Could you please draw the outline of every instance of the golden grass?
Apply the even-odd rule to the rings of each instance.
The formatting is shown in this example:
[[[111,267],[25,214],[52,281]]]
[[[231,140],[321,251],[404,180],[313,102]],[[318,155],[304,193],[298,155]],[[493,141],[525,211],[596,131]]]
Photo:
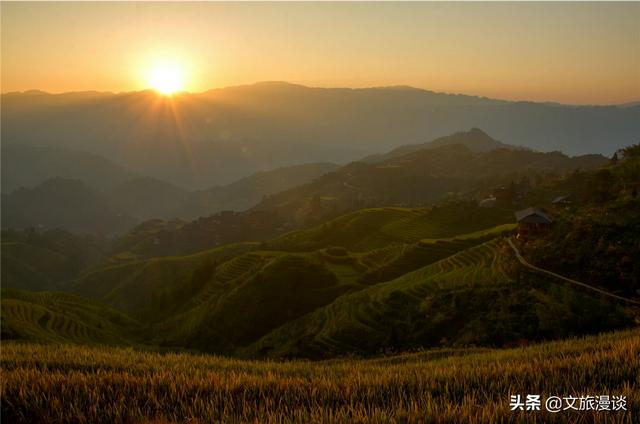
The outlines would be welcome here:
[[[8,423],[47,423],[188,422],[199,423],[222,422],[308,423],[467,422],[614,422],[627,423],[640,422],[640,331],[636,329],[509,350],[468,349],[464,350],[437,350],[372,359],[343,359],[320,362],[297,361],[285,362],[236,360],[205,355],[142,352],[124,348],[52,346],[3,342],[1,362],[2,421]],[[626,395],[628,412],[615,411],[546,413],[542,412],[510,412],[509,394],[567,395]]]

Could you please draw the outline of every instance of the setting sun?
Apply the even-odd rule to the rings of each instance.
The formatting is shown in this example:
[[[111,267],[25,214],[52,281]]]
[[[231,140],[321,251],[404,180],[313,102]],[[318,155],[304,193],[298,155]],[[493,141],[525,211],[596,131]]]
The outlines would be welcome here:
[[[148,79],[148,82],[151,87],[157,91],[165,95],[170,95],[176,92],[184,90],[185,75],[182,67],[175,63],[164,62],[156,64],[151,68]]]

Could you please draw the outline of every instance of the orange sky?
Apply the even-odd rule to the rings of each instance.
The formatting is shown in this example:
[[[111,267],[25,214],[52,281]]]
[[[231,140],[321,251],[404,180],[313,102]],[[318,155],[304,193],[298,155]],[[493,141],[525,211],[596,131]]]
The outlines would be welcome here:
[[[125,91],[148,88],[151,69],[159,59],[179,64],[185,74],[185,89],[191,91],[270,80],[279,80],[317,86],[363,86],[408,85],[439,91],[481,95],[497,98],[603,104],[640,100],[640,3],[262,3],[30,3],[1,3],[2,92],[37,89],[53,92],[86,90]]]

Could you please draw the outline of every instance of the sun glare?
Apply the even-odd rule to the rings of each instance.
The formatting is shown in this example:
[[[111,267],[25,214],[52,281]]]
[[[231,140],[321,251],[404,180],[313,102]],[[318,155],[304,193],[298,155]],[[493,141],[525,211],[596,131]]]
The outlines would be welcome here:
[[[156,64],[151,68],[148,79],[148,82],[151,87],[157,91],[165,95],[171,95],[179,91],[183,91],[184,89],[185,76],[182,67],[175,63],[169,63],[165,62]]]

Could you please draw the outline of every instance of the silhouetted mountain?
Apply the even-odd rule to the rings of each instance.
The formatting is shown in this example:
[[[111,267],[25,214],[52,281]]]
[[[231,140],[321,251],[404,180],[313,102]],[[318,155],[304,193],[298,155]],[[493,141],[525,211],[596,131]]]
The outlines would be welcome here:
[[[354,162],[309,183],[269,197],[252,209],[276,211],[287,220],[288,225],[295,226],[318,222],[336,214],[357,208],[385,205],[411,206],[424,205],[442,200],[446,196],[465,197],[482,190],[527,176],[542,175],[549,173],[563,174],[577,168],[594,168],[606,162],[606,158],[600,155],[589,155],[569,157],[559,152],[544,153],[527,150],[498,149],[485,152],[474,152],[462,144],[444,145],[440,147],[419,150],[402,156],[396,157],[377,163]]]
[[[608,154],[634,141],[640,131],[640,106],[567,106],[547,103],[509,102],[469,96],[444,94],[403,87],[359,89],[313,88],[283,83],[262,83],[252,85],[219,89],[197,94],[182,94],[167,98],[148,91],[116,94],[91,92],[54,95],[30,92],[2,95],[3,143],[37,144],[86,150],[136,170],[140,174],[163,180],[190,189],[228,183],[258,170],[311,162],[346,162],[374,153],[452,133],[460,128],[481,127],[498,139],[539,150],[561,150],[570,154],[593,152]]]
[[[336,170],[339,166],[335,164],[325,163],[311,163],[279,168],[267,171],[261,171],[232,183],[224,186],[218,186],[205,190],[193,192],[179,214],[180,217],[193,217],[206,216],[212,213],[224,210],[243,211],[255,205],[265,197],[310,181],[328,172]]]
[[[255,205],[266,196],[310,181],[317,177],[338,167],[334,164],[314,163],[259,172],[226,186],[213,187],[207,190],[191,192],[163,181],[147,177],[136,177],[112,186],[116,181],[129,174],[117,172],[121,169],[100,158],[75,151],[72,156],[61,155],[60,166],[70,159],[69,168],[54,166],[47,168],[47,172],[86,176],[97,185],[105,186],[106,190],[96,190],[77,179],[49,178],[33,188],[22,188],[3,195],[3,228],[45,227],[44,228],[58,227],[70,230],[109,233],[126,230],[143,221],[154,218],[167,219],[192,219],[213,214],[223,210],[245,210]],[[106,221],[104,227],[97,218],[101,209],[107,217],[114,214],[127,217],[119,223],[127,223],[128,227],[115,226]],[[75,166],[72,159],[82,160],[85,156],[94,160],[97,165],[109,165],[93,169],[89,167]],[[60,153],[55,149],[34,149],[34,151]],[[64,209],[68,211],[69,216],[63,216]],[[101,176],[105,176],[105,180],[95,180]],[[93,218],[93,224],[84,222]],[[64,199],[70,202],[67,206]]]
[[[293,229],[314,225],[343,213],[366,207],[393,206],[409,207],[430,205],[446,199],[469,199],[484,191],[527,177],[563,174],[578,168],[587,169],[602,165],[608,160],[601,155],[567,156],[559,152],[542,153],[521,149],[498,149],[485,152],[474,152],[459,143],[429,149],[424,149],[378,163],[354,162],[319,177],[308,183],[268,196],[255,206],[244,212],[222,212],[187,223],[156,223],[152,231],[137,231],[128,243],[127,249],[139,257],[185,254],[234,242],[263,240]]]
[[[165,182],[151,178],[137,178],[118,185],[108,196],[114,206],[141,221],[154,218],[169,219],[193,219],[203,216],[208,216],[221,211],[243,211],[255,205],[267,196],[310,181],[326,173],[336,169],[339,165],[323,163],[313,163],[259,172],[227,185],[214,187],[204,190],[191,192]]]
[[[7,144],[3,141],[1,152],[2,193],[7,193],[20,187],[29,188],[41,183],[46,180],[57,177],[81,180],[92,188],[100,190],[107,190],[135,176],[134,172],[97,155],[81,151],[55,147],[44,147],[25,144]]]
[[[42,183],[32,189],[21,188],[10,193],[2,195],[2,228],[21,228],[34,227],[46,229],[51,228],[62,228],[78,232],[111,234],[125,231],[135,224],[135,220],[113,207],[103,196],[80,181],[60,178],[53,178]]]
[[[136,218],[137,222],[153,218],[176,218],[180,216],[180,211],[182,207],[188,200],[192,193],[169,183],[152,178],[146,177],[140,177],[121,183],[108,193],[107,197],[113,206]]]
[[[506,148],[517,149],[518,147],[502,143],[492,138],[480,129],[473,128],[467,132],[460,132],[433,140],[425,143],[404,145],[394,149],[387,153],[368,156],[361,161],[366,162],[381,162],[419,151],[449,145],[459,144],[465,146],[474,152],[484,152],[494,150],[500,148]]]

